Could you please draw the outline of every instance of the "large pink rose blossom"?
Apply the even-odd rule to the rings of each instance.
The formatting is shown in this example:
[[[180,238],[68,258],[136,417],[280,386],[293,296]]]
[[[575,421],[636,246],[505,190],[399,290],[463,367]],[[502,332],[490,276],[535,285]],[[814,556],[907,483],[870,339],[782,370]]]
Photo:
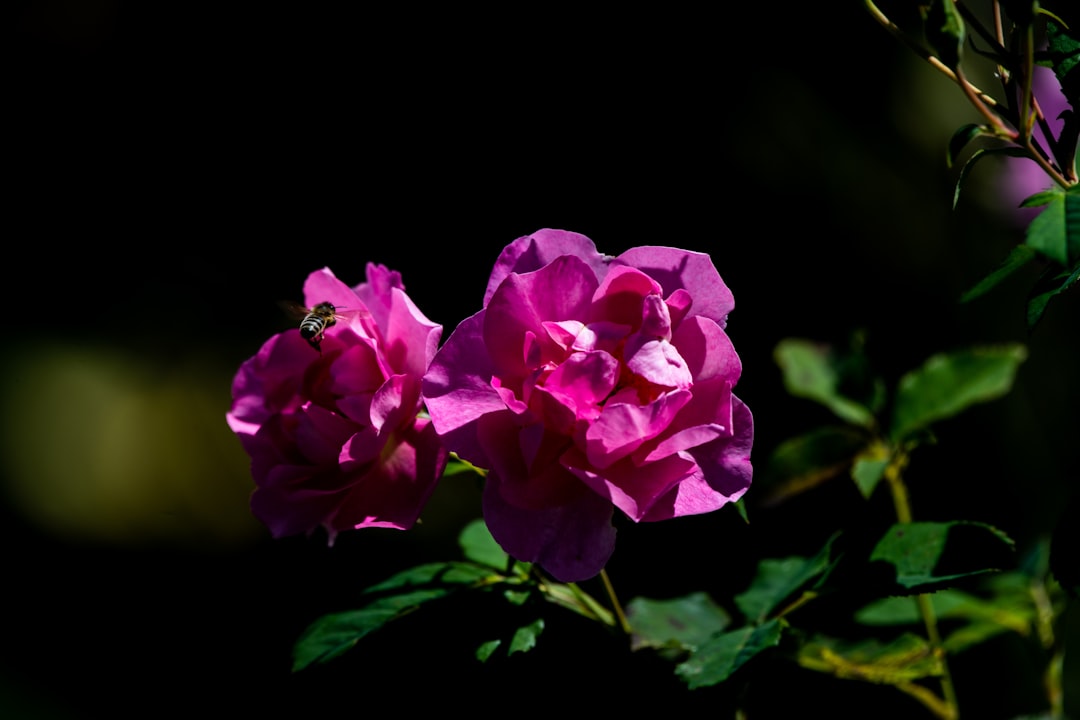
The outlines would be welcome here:
[[[537,563],[558,580],[569,582],[591,578],[603,569],[615,548],[614,508],[635,521],[653,521],[714,511],[744,495],[751,483],[752,413],[731,391],[741,375],[741,362],[724,328],[734,299],[708,255],[664,246],[636,247],[616,257],[599,254],[589,237],[561,230],[542,230],[506,246],[490,277],[482,309],[459,325],[435,357],[422,384],[432,422],[450,451],[488,470],[482,500],[485,523],[502,548],[518,560]]]
[[[226,419],[250,456],[255,486],[250,502],[253,514],[277,537],[310,532],[321,526],[327,531],[331,544],[339,531],[368,527],[409,528],[415,523],[445,466],[447,455],[427,418],[421,417],[421,379],[440,342],[442,327],[429,321],[405,294],[399,273],[369,262],[365,282],[351,289],[327,268],[311,273],[304,284],[304,301],[310,308],[327,301],[337,309],[336,321],[328,328],[317,349],[295,327],[271,337],[254,356],[242,364],[232,384],[233,402]]]

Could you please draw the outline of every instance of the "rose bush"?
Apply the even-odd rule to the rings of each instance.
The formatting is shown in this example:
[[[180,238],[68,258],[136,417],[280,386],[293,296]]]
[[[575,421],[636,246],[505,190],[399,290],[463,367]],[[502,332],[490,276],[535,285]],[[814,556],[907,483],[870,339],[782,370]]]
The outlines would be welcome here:
[[[503,549],[518,560],[537,563],[559,581],[590,579],[602,570],[615,548],[614,508],[636,521],[653,521],[713,511],[741,497],[752,483],[753,414],[731,391],[741,375],[741,362],[724,329],[734,299],[707,254],[656,246],[635,247],[616,257],[599,254],[590,238],[568,231],[543,230],[515,241],[503,250],[489,279],[482,309],[460,324],[434,358],[423,381],[423,396],[433,423],[448,449],[487,471],[482,501],[484,521]]]
[[[308,344],[297,327],[273,336],[239,368],[232,386],[233,401],[226,420],[251,458],[251,470],[256,485],[251,498],[252,513],[278,537],[326,528],[331,543],[339,531],[367,527],[412,527],[446,465],[446,455],[428,419],[421,417],[421,379],[441,340],[442,327],[429,321],[405,294],[399,273],[368,262],[365,282],[351,289],[327,268],[311,273],[304,284],[304,300],[309,308],[326,301],[337,307],[337,321],[327,329],[319,350]]]

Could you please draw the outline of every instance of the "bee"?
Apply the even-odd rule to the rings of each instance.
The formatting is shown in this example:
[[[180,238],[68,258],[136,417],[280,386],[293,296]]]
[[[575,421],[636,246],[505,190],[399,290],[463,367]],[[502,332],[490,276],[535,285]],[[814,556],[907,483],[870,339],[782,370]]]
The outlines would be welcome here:
[[[298,317],[303,315],[299,325],[300,334],[314,350],[321,352],[320,344],[324,337],[326,331],[335,324],[339,316],[337,312],[338,308],[330,302],[322,302],[311,308],[305,308],[294,303],[282,303],[290,312]]]

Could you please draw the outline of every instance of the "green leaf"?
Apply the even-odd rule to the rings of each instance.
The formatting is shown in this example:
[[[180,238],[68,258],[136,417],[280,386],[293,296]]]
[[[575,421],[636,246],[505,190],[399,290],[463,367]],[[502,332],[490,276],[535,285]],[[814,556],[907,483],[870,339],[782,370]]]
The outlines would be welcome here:
[[[883,476],[889,462],[888,458],[881,459],[864,457],[856,460],[851,473],[853,479],[862,496],[866,499],[870,497]]]
[[[984,294],[1014,273],[1026,265],[1038,255],[1029,245],[1018,245],[1013,248],[1005,259],[989,274],[969,289],[963,293],[960,299],[960,303],[966,303]]]
[[[744,627],[734,631],[715,636],[704,644],[685,661],[676,667],[676,674],[684,680],[690,689],[715,685],[727,679],[737,670],[762,651],[779,644],[782,632],[781,620],[772,620],[762,625],[753,627]]]
[[[983,126],[972,123],[964,125],[955,131],[948,144],[946,160],[948,168],[952,166],[968,143],[978,137],[990,134],[986,130]],[[971,159],[973,161],[981,153],[977,151]],[[959,186],[956,193],[959,194]]]
[[[811,582],[824,575],[830,566],[831,545],[837,536],[833,536],[813,558],[793,557],[782,559],[764,559],[759,562],[757,573],[746,591],[735,596],[734,600],[739,609],[750,622],[758,622],[767,617],[783,603],[797,592],[811,585]]]
[[[987,600],[957,589],[945,589],[929,594],[936,616],[940,619],[957,619],[990,623],[1025,636],[1030,632],[1036,611],[1029,594],[1020,596],[1014,595],[1001,595]],[[921,625],[923,621],[918,611],[917,605],[911,597],[890,597],[873,602],[856,612],[855,617],[858,622],[869,625],[891,625],[904,624]]]
[[[510,638],[507,648],[506,656],[527,652],[536,646],[537,639],[544,629],[544,621],[541,617],[532,622],[516,629]],[[504,643],[504,638],[497,638],[483,643],[475,650],[475,657],[482,662],[487,662]]]
[[[942,657],[933,651],[928,642],[923,638],[910,633],[906,633],[887,643],[874,639],[851,642],[819,636],[799,649],[798,664],[809,669],[830,674],[843,679],[852,679],[875,683],[897,685],[928,677],[936,677],[944,674],[944,663]]]
[[[1031,159],[1031,156],[1025,149],[1011,147],[981,148],[972,153],[972,154],[961,168],[954,191],[953,200],[953,209],[955,210],[958,203],[962,188],[969,175],[973,170],[976,162],[986,157],[1001,155]],[[966,126],[957,131],[950,143],[950,154],[959,149],[952,146],[961,141],[965,133],[971,132],[964,129],[972,126]],[[992,132],[987,131],[979,126],[974,126],[984,130],[981,135],[993,136]],[[978,135],[972,134],[970,139]]]
[[[987,524],[963,521],[948,522],[913,522],[893,525],[876,544],[869,557],[871,563],[880,561],[892,567],[895,583],[908,590],[925,592],[935,585],[965,577],[1001,571],[1000,565],[994,565],[992,561],[1003,559],[1005,549],[1012,552],[1013,542],[1007,535]]]
[[[429,585],[470,585],[482,583],[491,578],[493,574],[491,568],[463,562],[442,562],[421,565],[402,571],[379,583],[365,589],[363,593],[370,594],[379,593],[400,588],[405,588]]]
[[[1028,297],[1026,318],[1028,332],[1032,331],[1043,316],[1050,301],[1055,297],[1074,285],[1080,277],[1080,262],[1071,272],[1067,270],[1058,272],[1054,266],[1048,267],[1033,287]]]
[[[962,19],[952,0],[931,0],[925,14],[924,34],[928,43],[933,47],[942,63],[951,69],[956,69],[961,61],[965,35],[965,27]]]
[[[505,571],[509,563],[509,557],[493,538],[482,519],[475,519],[466,525],[459,535],[458,542],[465,556],[472,561]]]
[[[362,638],[425,603],[444,596],[450,591],[446,587],[397,595],[375,601],[364,608],[325,615],[309,625],[294,644],[292,671],[297,672],[317,662],[324,663],[342,654],[353,647]]]
[[[460,458],[455,454],[451,454],[442,475],[443,478],[469,473],[470,474],[485,475],[484,471],[472,464]]]
[[[853,459],[865,448],[869,436],[865,431],[847,426],[825,426],[782,442],[773,451],[764,467],[761,480],[765,505],[774,504],[818,486],[831,479],[845,474],[851,466]]]
[[[502,641],[498,639],[482,643],[477,649],[475,653],[476,658],[482,663],[487,661],[497,649],[501,645]]]
[[[882,478],[891,460],[891,454],[889,450],[884,444],[877,443],[865,449],[856,459],[851,469],[851,476],[863,497],[868,500]]]
[[[1061,192],[1052,188],[1037,192],[1026,198],[1020,203],[1019,207],[1024,208],[1029,208],[1043,206],[1048,204],[1056,198]]]
[[[790,394],[816,401],[847,422],[866,427],[873,427],[874,419],[872,412],[862,405],[838,393],[840,375],[837,369],[838,361],[831,348],[823,344],[801,339],[787,339],[781,341],[774,350],[774,358],[782,371],[785,387]]]
[[[509,645],[508,652],[508,656],[518,652],[526,652],[535,647],[537,638],[542,632],[544,628],[544,621],[541,617],[533,622],[517,629],[514,634]]]
[[[1029,246],[1049,259],[1065,267],[1070,267],[1080,259],[1080,195],[1065,192],[1059,189],[1052,189],[1045,209],[1034,218],[1027,228],[1025,242]],[[1042,199],[1044,193],[1037,197]]]
[[[626,610],[632,629],[632,649],[636,650],[647,647],[694,650],[709,638],[725,629],[730,624],[730,615],[704,592],[696,592],[683,597],[665,600],[658,600],[636,597],[627,604]]]
[[[1060,23],[1050,20],[1046,25],[1049,52],[1053,61],[1052,66],[1068,103],[1075,109],[1080,107],[1080,83],[1077,79],[1079,73],[1076,69],[1080,62],[1080,28],[1072,27],[1071,32]]]
[[[927,360],[922,367],[903,376],[898,386],[891,429],[892,440],[900,441],[938,421],[951,417],[974,404],[998,398],[1008,392],[1012,385],[1019,364],[1026,359],[1026,348],[1018,343],[995,347],[983,347],[936,355]]]
[[[954,627],[943,639],[943,649],[952,653],[961,651],[1004,632],[1013,632],[1024,637],[1034,634],[1038,610],[1035,606],[1030,588],[1031,579],[1018,573],[1003,573],[1002,577],[1012,574],[1018,580],[1018,587],[1013,587],[1014,583],[998,584],[1002,589],[995,589],[990,598],[986,599],[954,589],[942,590],[928,595],[938,620],[949,620],[948,626]],[[878,626],[899,625],[922,626],[923,620],[912,597],[890,597],[873,602],[856,612],[855,617],[859,623]]]

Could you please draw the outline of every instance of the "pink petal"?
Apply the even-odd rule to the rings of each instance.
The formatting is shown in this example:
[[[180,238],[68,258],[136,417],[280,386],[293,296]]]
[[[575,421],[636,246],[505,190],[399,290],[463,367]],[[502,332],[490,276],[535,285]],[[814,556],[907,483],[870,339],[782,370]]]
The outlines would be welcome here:
[[[382,350],[389,365],[393,372],[419,377],[423,375],[437,350],[443,329],[441,325],[431,322],[402,290],[394,288],[391,293],[391,302],[386,324],[380,326],[383,330],[384,345]]]
[[[587,237],[578,233],[560,230],[542,229],[530,235],[521,237],[505,247],[497,260],[490,276],[482,306],[487,307],[496,290],[506,277],[512,273],[522,274],[538,270],[563,255],[570,255],[580,259],[591,268],[596,278],[602,278],[607,271],[607,263],[611,258],[597,251],[594,243]]]
[[[752,481],[752,471],[751,454],[754,437],[754,422],[752,413],[746,404],[736,397],[732,395],[732,422],[734,426],[734,436],[726,439],[720,439],[709,444],[694,448],[689,451],[699,464],[709,485],[731,500],[738,499],[749,488]]]
[[[541,509],[523,509],[507,503],[502,496],[500,475],[491,471],[486,479],[482,499],[483,517],[492,536],[509,555],[523,562],[537,563],[556,580],[562,582],[580,582],[596,576],[604,567],[614,551],[616,531],[612,523],[613,504],[578,484],[581,490],[572,501]]]
[[[332,303],[337,309],[359,310],[361,303],[355,292],[347,285],[338,279],[327,266],[319,270],[311,273],[305,281],[303,289],[305,305],[309,308],[324,302]]]
[[[734,296],[721,278],[708,254],[660,246],[640,246],[628,250],[611,261],[611,268],[624,265],[640,269],[658,282],[669,295],[679,288],[687,290],[693,300],[691,315],[702,315],[716,321],[721,327],[725,327],[728,315],[734,307]]]
[[[641,325],[644,298],[650,295],[659,295],[662,289],[653,279],[635,269],[623,266],[613,266],[595,292],[590,318],[628,325],[636,329]]]
[[[382,385],[386,378],[383,365],[379,359],[377,350],[372,341],[358,338],[355,343],[334,358],[330,367],[330,380],[329,389],[334,395],[345,396],[364,393],[371,394]]]
[[[296,425],[295,440],[297,448],[311,465],[335,465],[342,446],[352,434],[356,432],[356,425],[339,415],[314,404],[308,404],[295,414],[298,420]]]
[[[368,310],[371,314],[377,327],[384,329],[388,326],[391,307],[395,290],[403,291],[404,287],[400,272],[390,270],[383,265],[368,262],[365,267],[365,273],[366,281],[356,286],[354,292],[359,300]]]
[[[657,500],[665,495],[675,486],[697,470],[693,458],[677,454],[640,467],[629,459],[625,459],[604,469],[602,474],[593,471],[580,463],[581,456],[570,451],[564,458],[571,471],[597,493],[608,499],[634,521],[641,520]]]
[[[540,270],[523,275],[511,274],[497,288],[484,312],[483,340],[497,374],[522,377],[536,365],[523,366],[523,351],[528,333],[538,339],[543,349],[540,358],[530,359],[530,363],[540,363],[561,358],[562,350],[550,340],[544,326],[544,321],[558,321],[584,317],[597,282],[594,275],[585,263],[573,256],[562,256]]]
[[[589,427],[585,434],[586,452],[589,461],[595,468],[604,469],[636,450],[642,443],[664,431],[678,412],[691,398],[691,392],[684,390],[678,390],[660,395],[656,400],[645,405],[628,402],[614,402],[609,400],[600,415]]]
[[[575,415],[592,417],[599,412],[599,406],[613,390],[619,375],[619,362],[606,352],[575,352],[568,357],[544,381],[543,389],[560,399],[574,411]]]
[[[377,463],[373,463],[367,473],[357,478],[337,506],[337,511],[327,521],[328,530],[334,531],[370,527],[407,529],[413,526],[431,495],[446,465],[447,455],[432,427],[426,419],[419,419],[414,425],[402,431]]]
[[[687,366],[676,347],[664,340],[648,339],[639,334],[631,337],[626,344],[624,360],[628,369],[636,375],[650,383],[672,389],[689,389],[693,384],[693,379]]]
[[[422,382],[423,399],[436,429],[449,448],[465,459],[482,467],[488,467],[490,463],[476,439],[475,421],[486,413],[504,411],[506,406],[492,385],[493,368],[485,348],[481,334],[485,311],[480,311],[457,326],[441,349],[436,353]]]
[[[585,490],[577,479],[562,468],[558,461],[570,441],[564,436],[548,432],[544,425],[537,422],[520,428],[506,412],[484,416],[478,423],[478,435],[487,455],[491,460],[489,476],[495,474],[502,478],[500,494],[506,502],[519,508],[546,509],[572,501]]]
[[[596,350],[602,350],[615,356],[619,351],[619,346],[632,330],[633,326],[602,321],[597,321],[585,325],[573,343],[572,349],[585,351]]]
[[[721,377],[735,385],[741,374],[741,361],[728,336],[721,326],[712,320],[701,316],[694,316],[679,326],[673,335],[672,341],[678,348],[696,382],[700,382],[715,377]]]

